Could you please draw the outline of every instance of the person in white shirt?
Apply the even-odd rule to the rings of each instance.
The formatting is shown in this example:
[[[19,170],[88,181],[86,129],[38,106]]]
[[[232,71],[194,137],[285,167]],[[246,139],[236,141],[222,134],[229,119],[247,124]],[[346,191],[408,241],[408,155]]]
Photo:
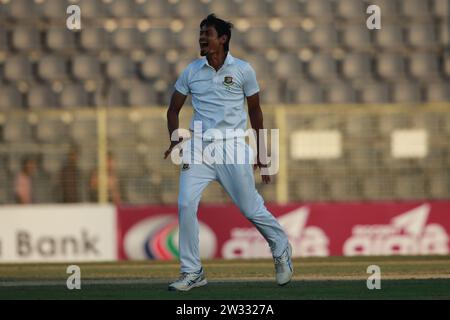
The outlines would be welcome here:
[[[266,209],[263,199],[256,189],[250,157],[246,157],[245,163],[233,163],[234,152],[251,155],[252,151],[242,134],[247,128],[247,114],[244,103],[246,99],[252,128],[257,132],[263,129],[263,116],[259,100],[259,88],[254,70],[249,63],[232,56],[229,51],[232,24],[211,14],[200,23],[200,34],[199,41],[201,58],[190,63],[177,80],[167,113],[168,126],[171,144],[163,157],[169,156],[182,139],[173,139],[173,134],[179,127],[179,113],[188,95],[192,95],[192,103],[194,111],[190,129],[197,137],[199,130],[202,141],[194,146],[195,139],[189,140],[183,148],[183,165],[180,176],[178,204],[179,218],[179,246],[181,269],[181,278],[169,285],[169,291],[187,291],[207,284],[203,269],[201,265],[199,250],[199,231],[197,211],[202,192],[211,181],[216,180],[222,185],[235,204],[250,222],[254,224],[267,241],[275,261],[276,279],[279,285],[287,284],[292,279],[293,269],[291,260],[292,250],[286,234],[274,216]],[[202,151],[211,146],[226,158],[225,163],[204,161],[191,163],[186,155],[188,150],[195,149]],[[259,160],[264,158],[265,150],[259,150],[259,135],[257,135],[257,162],[255,166],[262,168],[264,164]],[[270,176],[262,173],[262,180],[266,183],[270,183]]]

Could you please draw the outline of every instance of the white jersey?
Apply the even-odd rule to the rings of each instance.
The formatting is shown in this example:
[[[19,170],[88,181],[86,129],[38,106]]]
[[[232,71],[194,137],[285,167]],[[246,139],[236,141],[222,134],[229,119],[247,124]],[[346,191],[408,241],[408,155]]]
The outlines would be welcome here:
[[[259,92],[259,87],[256,78],[255,72],[249,63],[233,57],[230,53],[228,53],[223,66],[217,71],[210,65],[205,57],[199,58],[188,65],[178,79],[175,85],[175,89],[179,92],[185,95],[191,94],[194,113],[191,123],[190,128],[193,132],[195,121],[201,121],[203,134],[210,129],[216,129],[220,131],[224,137],[230,135],[225,131],[228,129],[242,129],[244,132],[247,128],[247,113],[245,109],[245,98],[253,95]]]

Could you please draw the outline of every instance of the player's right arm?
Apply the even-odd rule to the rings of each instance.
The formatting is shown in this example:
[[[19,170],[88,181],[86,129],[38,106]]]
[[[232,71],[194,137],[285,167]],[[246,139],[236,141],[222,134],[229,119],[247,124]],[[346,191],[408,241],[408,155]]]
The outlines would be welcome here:
[[[179,115],[180,111],[183,106],[187,96],[183,94],[176,89],[172,95],[167,113],[167,121],[169,134],[170,144],[169,148],[165,151],[164,156],[164,160],[168,157],[175,146],[182,141],[182,138],[172,142],[171,138],[174,131],[179,128]]]

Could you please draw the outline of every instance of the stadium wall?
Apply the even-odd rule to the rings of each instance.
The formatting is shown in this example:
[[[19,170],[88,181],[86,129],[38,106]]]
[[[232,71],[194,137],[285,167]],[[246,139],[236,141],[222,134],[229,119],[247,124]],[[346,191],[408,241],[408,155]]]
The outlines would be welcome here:
[[[134,206],[116,207],[108,205],[49,205],[43,206],[5,206],[0,208],[0,263],[55,262],[78,262],[157,259],[169,260],[178,258],[178,231],[176,206]],[[393,255],[448,255],[450,251],[450,201],[410,201],[404,202],[379,202],[367,203],[355,202],[333,203],[293,203],[285,205],[269,204],[268,208],[277,218],[286,231],[294,248],[294,255],[299,257],[320,256]],[[267,244],[257,231],[234,205],[202,205],[199,210],[201,258],[223,258],[227,259],[268,258],[270,254]]]

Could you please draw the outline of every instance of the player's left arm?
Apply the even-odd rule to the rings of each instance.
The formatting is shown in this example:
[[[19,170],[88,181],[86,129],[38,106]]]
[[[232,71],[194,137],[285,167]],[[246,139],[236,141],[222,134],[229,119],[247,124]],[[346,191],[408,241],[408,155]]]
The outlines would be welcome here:
[[[267,153],[264,140],[260,141],[260,139],[264,139],[264,134],[259,135],[260,130],[264,129],[263,120],[263,115],[262,110],[260,104],[259,93],[256,93],[247,97],[248,112],[252,128],[256,131],[257,157],[257,164],[254,166],[261,167],[259,168],[268,166],[260,161],[263,159],[267,159]],[[269,175],[261,175],[263,182],[267,184],[271,180]]]

